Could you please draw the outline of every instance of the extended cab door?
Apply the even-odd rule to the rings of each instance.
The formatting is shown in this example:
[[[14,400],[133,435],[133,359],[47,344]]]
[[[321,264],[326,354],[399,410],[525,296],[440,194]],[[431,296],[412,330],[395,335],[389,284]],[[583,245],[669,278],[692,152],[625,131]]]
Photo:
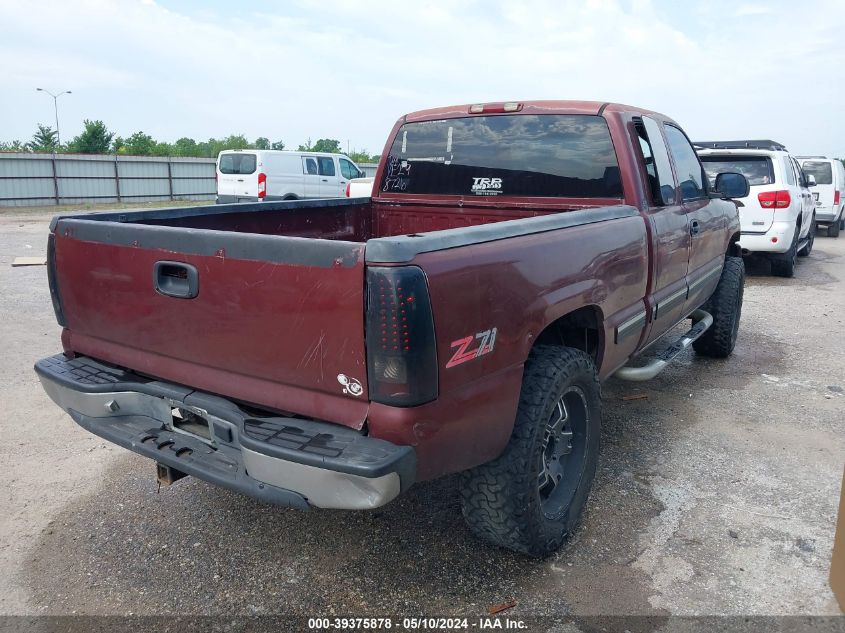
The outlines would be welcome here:
[[[680,128],[667,123],[664,127],[669,148],[678,178],[682,204],[689,222],[690,243],[689,262],[687,277],[689,289],[684,311],[689,312],[699,306],[713,291],[720,277],[724,261],[727,225],[722,201],[710,199],[705,185],[706,175],[697,155],[687,137]]]
[[[649,219],[651,226],[653,250],[653,281],[647,304],[652,323],[644,343],[649,343],[660,336],[683,318],[683,310],[687,295],[687,270],[689,258],[690,236],[686,210],[681,204],[667,148],[660,125],[656,120],[643,116],[634,119],[634,126],[638,136],[640,155],[643,161],[650,196]]]

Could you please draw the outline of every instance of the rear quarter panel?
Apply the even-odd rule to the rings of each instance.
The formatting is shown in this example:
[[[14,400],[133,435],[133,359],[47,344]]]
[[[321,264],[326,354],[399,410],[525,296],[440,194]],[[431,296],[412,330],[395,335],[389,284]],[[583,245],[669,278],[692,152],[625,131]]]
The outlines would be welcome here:
[[[630,337],[617,346],[614,341],[615,327],[643,307],[649,271],[646,227],[641,215],[421,254],[409,263],[420,266],[427,274],[434,316],[438,359],[440,395],[437,401],[421,407],[402,409],[371,404],[368,420],[370,434],[395,442],[417,446],[420,479],[462,470],[494,458],[502,451],[511,434],[521,386],[523,366],[538,335],[559,317],[585,306],[593,306],[604,323],[597,361],[602,378],[617,368],[633,353],[639,337]],[[467,362],[446,368],[463,339],[470,336],[477,347],[476,334],[496,329],[494,351]]]

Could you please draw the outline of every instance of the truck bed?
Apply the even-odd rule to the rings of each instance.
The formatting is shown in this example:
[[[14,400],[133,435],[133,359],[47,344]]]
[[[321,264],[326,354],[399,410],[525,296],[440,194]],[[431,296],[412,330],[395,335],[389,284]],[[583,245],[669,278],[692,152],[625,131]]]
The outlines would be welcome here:
[[[125,216],[127,222],[157,226],[177,227],[231,232],[363,242],[382,237],[435,231],[468,226],[473,226],[546,214],[538,210],[494,209],[457,210],[453,207],[446,208],[423,205],[418,206],[374,204],[368,198],[352,199],[271,202],[193,207],[167,210],[166,216],[155,210],[150,218],[146,211]],[[91,219],[106,219],[99,216]]]
[[[612,206],[560,213],[537,210],[374,204],[367,198],[238,204],[64,216],[53,220],[48,266],[62,324],[65,353],[84,355],[147,375],[224,396],[246,404],[361,428],[369,412],[365,337],[366,266],[413,262],[420,254],[637,215],[634,207]],[[342,393],[340,379],[353,376],[362,387],[353,400]]]

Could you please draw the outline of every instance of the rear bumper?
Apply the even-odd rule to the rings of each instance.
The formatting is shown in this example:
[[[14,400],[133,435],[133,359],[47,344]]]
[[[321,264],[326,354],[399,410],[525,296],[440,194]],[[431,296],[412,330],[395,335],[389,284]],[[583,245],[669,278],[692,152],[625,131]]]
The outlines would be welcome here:
[[[217,195],[216,200],[216,204],[250,203],[261,202],[279,201],[290,200],[290,198],[286,198],[282,196],[275,196],[269,195],[263,198],[260,198],[256,196],[244,196],[222,195]]]
[[[259,202],[262,200],[256,196],[244,196],[222,195],[217,195],[216,200],[216,204],[229,204],[247,202]]]
[[[773,222],[771,226],[766,232],[762,233],[742,232],[740,238],[739,244],[744,252],[786,253],[790,247],[794,236],[795,228],[795,223],[789,222]],[[773,242],[774,237],[777,241]]]
[[[816,207],[816,223],[828,224],[840,219],[840,209],[831,207]]]
[[[184,473],[274,504],[305,509],[309,506],[343,509],[369,509],[384,505],[413,485],[416,471],[416,457],[413,447],[400,446],[328,423],[285,417],[255,417],[228,400],[178,385],[148,379],[85,357],[69,358],[59,355],[39,360],[34,367],[47,394],[83,428],[107,440]],[[208,438],[189,433],[174,425],[174,407],[208,421]]]

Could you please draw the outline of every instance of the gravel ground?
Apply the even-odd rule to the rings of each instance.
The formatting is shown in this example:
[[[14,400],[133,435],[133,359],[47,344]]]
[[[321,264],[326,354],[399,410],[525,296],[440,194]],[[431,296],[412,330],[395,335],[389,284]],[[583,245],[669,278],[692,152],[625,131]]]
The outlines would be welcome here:
[[[827,579],[845,452],[845,364],[842,341],[845,288],[845,239],[818,238],[811,257],[801,260],[794,279],[771,278],[765,264],[750,261],[740,338],[734,356],[726,361],[703,360],[688,352],[654,381],[637,384],[611,380],[604,385],[603,448],[595,487],[581,528],[557,555],[544,561],[530,560],[477,542],[463,526],[454,477],[415,486],[405,497],[375,512],[295,511],[268,506],[191,478],[159,491],[152,462],[110,445],[79,428],[45,396],[30,366],[60,348],[43,267],[10,268],[14,256],[45,254],[49,212],[0,215],[0,316],[6,351],[0,360],[0,392],[2,399],[0,458],[10,479],[0,507],[0,614],[47,615],[78,614],[241,614],[356,615],[401,614],[484,615],[489,605],[515,600],[512,617],[539,615],[830,615],[838,613]],[[629,394],[644,394],[644,400],[622,400]]]

